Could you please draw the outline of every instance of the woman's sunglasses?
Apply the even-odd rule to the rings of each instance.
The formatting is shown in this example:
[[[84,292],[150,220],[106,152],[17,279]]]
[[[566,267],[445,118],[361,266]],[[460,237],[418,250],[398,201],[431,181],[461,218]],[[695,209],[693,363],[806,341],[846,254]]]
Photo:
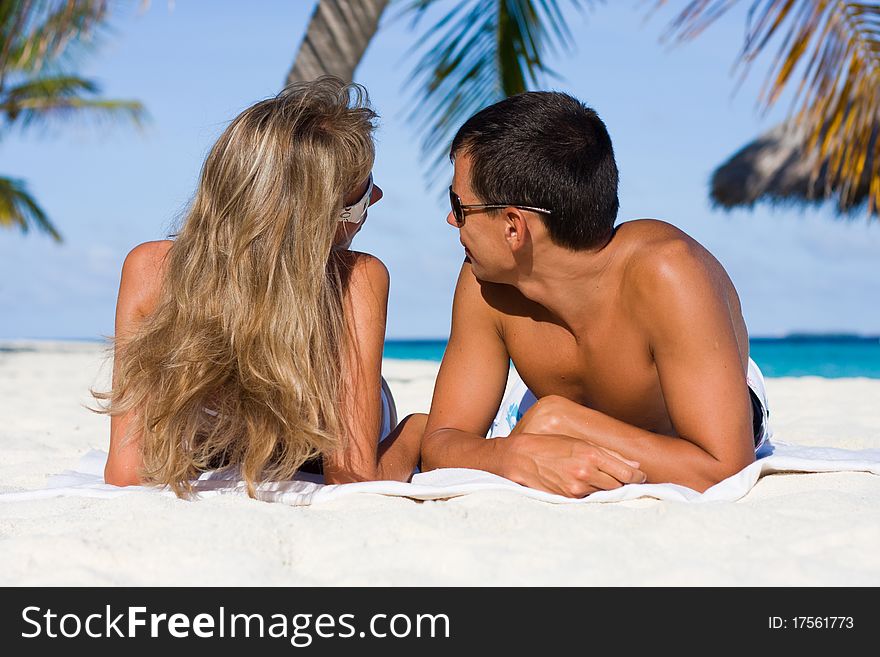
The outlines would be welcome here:
[[[370,204],[373,188],[373,178],[371,173],[368,179],[368,183],[366,191],[362,198],[354,204],[350,206],[345,206],[340,213],[338,221],[358,224],[362,222],[366,216],[368,208]]]
[[[454,192],[450,185],[449,190],[450,203],[455,222],[458,227],[463,226],[464,222],[465,211],[469,210],[486,209],[499,209],[507,207],[515,207],[520,209],[533,211],[549,215],[553,213],[550,210],[542,208],[511,203],[499,204],[473,204],[463,205],[459,196]]]

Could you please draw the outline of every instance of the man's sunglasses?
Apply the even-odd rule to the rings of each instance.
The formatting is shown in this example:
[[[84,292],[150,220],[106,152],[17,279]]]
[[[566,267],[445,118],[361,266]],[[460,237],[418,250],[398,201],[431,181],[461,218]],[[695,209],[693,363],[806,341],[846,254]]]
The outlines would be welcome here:
[[[499,209],[507,207],[514,207],[522,209],[549,215],[553,213],[547,209],[511,203],[499,204],[473,204],[463,205],[459,196],[454,192],[450,185],[449,190],[450,203],[453,215],[457,226],[462,227],[464,222],[465,211],[479,209]]]

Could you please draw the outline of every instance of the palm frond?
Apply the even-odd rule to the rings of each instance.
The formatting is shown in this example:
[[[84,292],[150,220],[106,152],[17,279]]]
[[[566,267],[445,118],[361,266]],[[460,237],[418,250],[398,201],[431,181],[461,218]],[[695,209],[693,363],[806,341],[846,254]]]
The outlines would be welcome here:
[[[880,3],[819,0],[796,2],[792,0],[754,0],[750,9],[746,40],[738,60],[743,76],[772,39],[781,35],[781,41],[758,100],[765,110],[778,101],[782,92],[800,76],[790,113],[794,123],[807,132],[807,153],[815,157],[814,180],[821,173],[846,203],[855,196],[867,173],[869,177],[868,214],[875,215],[880,207],[880,49]],[[738,0],[692,0],[671,24],[668,34],[680,40],[693,39],[733,6]],[[665,4],[665,0],[658,0],[657,6]]]
[[[60,56],[72,42],[81,42],[83,38],[93,34],[105,19],[110,0],[3,0],[0,12],[0,76],[11,69],[39,71],[46,62]]]
[[[416,85],[414,108],[407,118],[421,131],[426,131],[421,143],[422,154],[429,158],[429,178],[435,180],[444,161],[454,132],[465,120],[480,109],[503,98],[542,85],[546,78],[555,75],[546,63],[546,55],[551,52],[572,50],[574,43],[559,0],[459,0],[425,31],[409,54],[422,53],[406,83]],[[404,10],[404,15],[410,15],[415,28],[429,9],[438,4],[438,0],[412,0]],[[567,0],[572,6],[583,8],[583,0]]]
[[[20,180],[4,177],[0,177],[0,227],[13,228],[17,227],[26,233],[33,227],[48,234],[56,241],[62,241],[61,235],[52,224],[44,211],[26,189],[25,183]]]
[[[94,81],[68,75],[31,79],[0,93],[0,119],[7,128],[16,125],[22,129],[47,124],[54,120],[68,119],[75,115],[100,120],[130,120],[140,128],[146,119],[146,111],[140,102],[128,100],[113,100],[96,97],[100,90]]]

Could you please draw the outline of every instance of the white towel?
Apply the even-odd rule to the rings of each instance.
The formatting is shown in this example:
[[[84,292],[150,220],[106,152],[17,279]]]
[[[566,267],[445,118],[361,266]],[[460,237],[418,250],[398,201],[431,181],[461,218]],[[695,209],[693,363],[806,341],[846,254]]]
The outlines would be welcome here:
[[[528,488],[491,473],[468,469],[441,469],[415,475],[411,483],[380,481],[333,485],[322,485],[316,475],[305,475],[294,481],[268,483],[260,486],[256,494],[260,500],[298,506],[316,504],[358,494],[375,494],[425,500],[444,499],[487,491],[507,491],[554,504],[603,503],[646,497],[679,502],[702,502],[735,501],[746,495],[760,477],[777,472],[866,472],[880,475],[880,449],[852,450],[823,447],[809,447],[775,442],[763,446],[758,459],[737,474],[700,493],[677,484],[629,484],[613,490],[596,492],[582,499],[573,499]],[[148,491],[154,494],[174,495],[168,490],[137,486],[121,488],[103,483],[103,470],[106,452],[92,450],[82,457],[76,469],[50,477],[44,489],[0,494],[0,503],[63,496],[110,497]],[[204,474],[194,485],[201,497],[226,494],[246,495],[245,486],[231,469]]]

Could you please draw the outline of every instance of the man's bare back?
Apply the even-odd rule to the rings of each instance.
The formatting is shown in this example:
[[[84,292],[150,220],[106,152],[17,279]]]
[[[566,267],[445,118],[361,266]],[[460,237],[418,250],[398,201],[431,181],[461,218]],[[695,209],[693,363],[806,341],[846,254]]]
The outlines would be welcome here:
[[[726,273],[714,257],[700,245],[674,226],[656,220],[639,220],[620,224],[607,247],[611,263],[606,270],[603,283],[590,300],[591,313],[582,330],[573,330],[544,307],[526,297],[514,286],[479,282],[481,294],[488,307],[497,313],[498,326],[512,361],[522,379],[538,398],[557,395],[655,433],[676,435],[666,407],[657,370],[644,327],[638,301],[640,277],[650,273],[650,262],[640,267],[640,260],[650,260],[658,250],[681,251],[683,257],[699,259],[710,274],[718,280],[720,290],[726,297],[730,321],[734,329],[744,373],[748,362],[748,335],[742,316],[738,296]]]

